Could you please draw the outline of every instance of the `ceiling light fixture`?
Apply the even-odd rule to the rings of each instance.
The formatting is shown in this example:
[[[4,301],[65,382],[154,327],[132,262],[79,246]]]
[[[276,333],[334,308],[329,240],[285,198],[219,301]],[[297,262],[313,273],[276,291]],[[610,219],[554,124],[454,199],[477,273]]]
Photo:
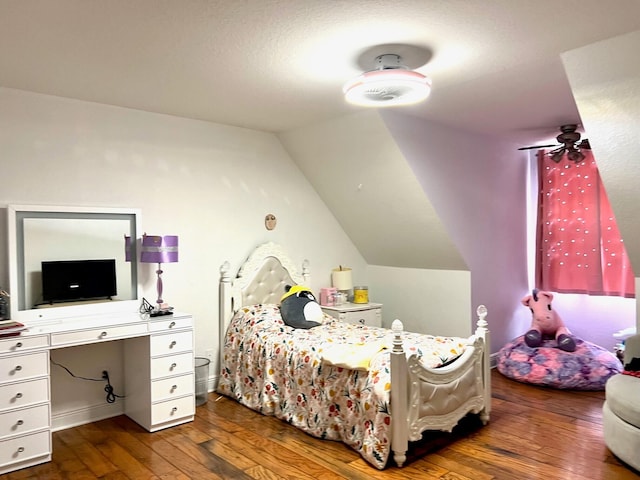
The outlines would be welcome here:
[[[346,101],[355,105],[380,107],[408,105],[423,101],[429,96],[431,89],[431,80],[427,77],[402,65],[400,56],[395,54],[384,54],[376,57],[375,62],[376,68],[362,74],[346,83],[343,88]]]

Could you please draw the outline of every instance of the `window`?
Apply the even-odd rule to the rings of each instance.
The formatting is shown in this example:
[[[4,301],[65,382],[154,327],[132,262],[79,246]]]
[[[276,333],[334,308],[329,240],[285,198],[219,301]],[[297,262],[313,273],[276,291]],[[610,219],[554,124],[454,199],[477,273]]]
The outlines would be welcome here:
[[[635,277],[594,159],[591,150],[583,150],[584,160],[578,163],[568,160],[565,154],[560,162],[556,163],[541,150],[538,154],[538,211],[536,249],[536,284],[539,289],[565,293],[635,297]]]

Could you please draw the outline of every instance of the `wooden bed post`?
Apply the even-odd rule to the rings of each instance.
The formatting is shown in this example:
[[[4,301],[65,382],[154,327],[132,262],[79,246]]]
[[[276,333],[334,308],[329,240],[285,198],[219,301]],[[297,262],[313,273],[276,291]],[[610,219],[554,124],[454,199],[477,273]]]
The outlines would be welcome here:
[[[488,327],[488,322],[486,321],[487,309],[484,305],[478,305],[476,312],[478,317],[476,335],[482,338],[484,343],[483,362],[483,374],[484,396],[484,407],[480,414],[481,421],[485,424],[489,421],[491,409],[491,386],[490,341],[490,335]]]
[[[397,319],[392,322],[393,340],[393,348],[391,354],[391,416],[392,438],[391,447],[393,452],[394,460],[398,467],[402,467],[406,459],[406,453],[408,449],[408,430],[407,407],[408,398],[407,381],[408,375],[406,355],[403,349],[402,339],[403,325],[401,321]]]

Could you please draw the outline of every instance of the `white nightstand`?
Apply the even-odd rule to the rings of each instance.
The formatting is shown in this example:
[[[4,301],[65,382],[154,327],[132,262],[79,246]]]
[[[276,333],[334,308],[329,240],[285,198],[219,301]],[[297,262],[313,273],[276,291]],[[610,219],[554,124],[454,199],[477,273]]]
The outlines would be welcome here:
[[[322,310],[327,314],[341,321],[356,324],[378,327],[382,327],[382,320],[381,316],[382,304],[376,303],[358,304],[348,303],[338,306],[321,306]]]

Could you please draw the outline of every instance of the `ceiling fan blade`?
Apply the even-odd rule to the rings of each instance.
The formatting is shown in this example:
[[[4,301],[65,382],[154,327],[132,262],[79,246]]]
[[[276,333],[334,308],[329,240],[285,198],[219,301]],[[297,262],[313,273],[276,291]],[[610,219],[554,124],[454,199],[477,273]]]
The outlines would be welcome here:
[[[567,146],[565,145],[561,145],[556,148],[547,152],[550,154],[559,153],[563,152],[567,150]]]
[[[540,149],[544,148],[555,147],[558,145],[554,144],[552,145],[543,145],[524,147],[518,148],[518,150]]]

